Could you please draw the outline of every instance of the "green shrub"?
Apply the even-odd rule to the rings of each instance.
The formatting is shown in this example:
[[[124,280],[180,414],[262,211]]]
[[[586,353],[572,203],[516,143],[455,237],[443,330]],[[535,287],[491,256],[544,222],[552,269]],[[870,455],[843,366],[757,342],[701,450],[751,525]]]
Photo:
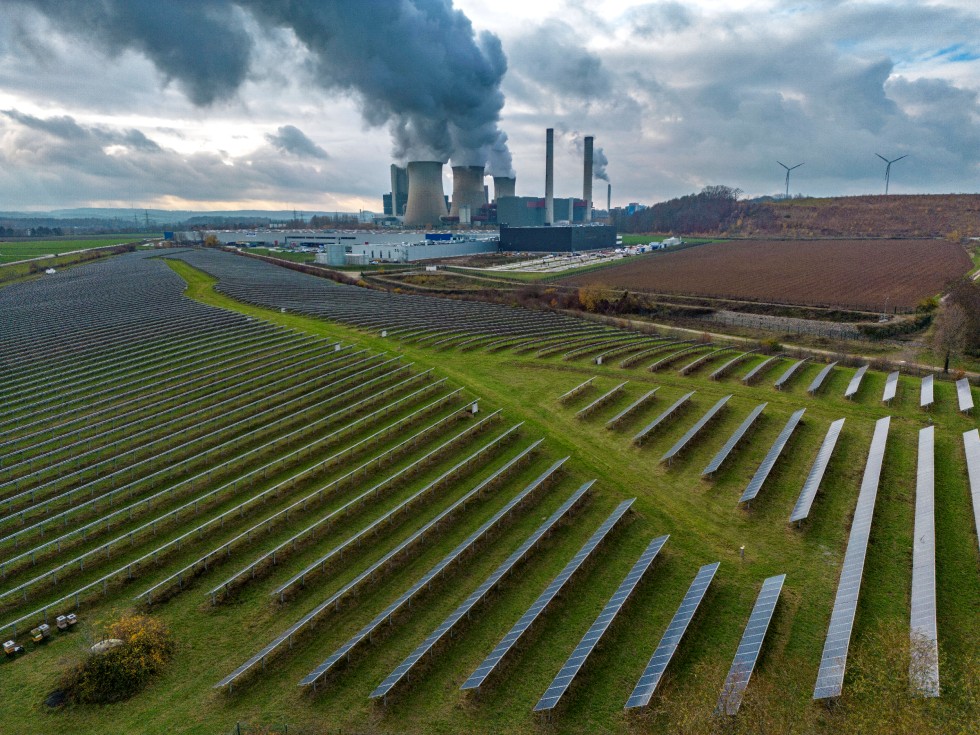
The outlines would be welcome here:
[[[109,627],[108,637],[122,640],[123,644],[104,652],[90,654],[84,661],[65,672],[62,682],[62,687],[68,698],[77,703],[94,704],[108,703],[128,699],[144,688],[153,676],[160,672],[174,653],[175,644],[169,632],[162,622],[149,616],[136,615],[123,618]]]

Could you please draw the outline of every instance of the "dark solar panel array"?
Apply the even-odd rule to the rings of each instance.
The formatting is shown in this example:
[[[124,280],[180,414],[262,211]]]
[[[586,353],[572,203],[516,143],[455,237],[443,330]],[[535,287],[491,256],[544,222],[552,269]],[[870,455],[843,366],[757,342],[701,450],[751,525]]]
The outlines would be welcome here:
[[[807,392],[811,394],[811,395],[816,393],[836,366],[837,362],[835,361],[823,367],[808,387]]]
[[[627,702],[624,708],[629,709],[647,706],[679,644],[715,575],[720,563],[716,562],[701,567],[691,584],[678,609],[666,630]]]
[[[635,497],[620,503],[514,625],[461,686],[461,690],[479,689],[486,680],[524,634],[530,628],[559,593],[564,586],[581,567],[635,502]]]
[[[612,418],[606,424],[607,428],[613,428],[640,408],[649,400],[654,397],[659,388],[654,388],[647,392]]]
[[[467,613],[495,587],[500,581],[549,531],[553,527],[579,503],[595,482],[594,480],[584,484],[544,522],[482,583],[414,650],[371,692],[370,698],[378,698],[386,696],[442,638],[448,634]]]
[[[812,504],[817,492],[845,421],[842,417],[831,424],[810,470],[789,520],[791,522],[797,522],[806,518],[809,514]]]
[[[785,579],[785,574],[767,578],[764,582],[754,605],[722,690],[716,710],[731,716],[737,714],[750,679],[757,661]]]
[[[896,397],[900,371],[894,371],[887,376],[886,380],[886,384],[883,392],[882,401],[887,404]]]
[[[936,605],[935,526],[934,491],[935,487],[934,444],[935,427],[930,426],[920,430],[919,435],[913,547],[910,628],[911,647],[910,678],[912,685],[920,694],[931,697],[939,695],[939,661]]]
[[[539,487],[541,483],[532,483],[511,499],[508,503],[453,549],[406,591],[397,598],[301,680],[300,685],[305,686],[314,685],[328,672],[335,667],[337,663],[346,658],[355,647],[369,638],[374,631],[385,622],[390,622],[392,616],[407,604],[465,552],[472,547],[503,519],[512,512],[532,493]],[[523,460],[541,444],[543,440],[538,440],[470,491],[464,498],[468,498],[476,496],[497,479]]]
[[[634,436],[632,440],[635,444],[641,443],[646,437],[671,416],[694,395],[694,391],[686,394],[680,398]]]
[[[922,378],[920,389],[920,407],[927,408],[931,406],[934,402],[934,375],[928,374]]]
[[[852,377],[845,391],[845,398],[852,398],[858,391],[863,378],[869,366],[866,364],[859,368]]]
[[[729,395],[718,400],[674,445],[670,450],[664,454],[660,461],[669,461],[684,449],[687,444],[708,424],[727,403],[733,397]]]
[[[836,596],[813,695],[814,700],[840,696],[842,689],[850,639],[857,607],[881,470],[890,424],[890,416],[877,420],[854,515]]]
[[[742,379],[743,384],[749,384],[766,369],[782,356],[772,356],[765,359],[750,370]]]
[[[702,476],[709,475],[718,470],[723,463],[724,463],[738,443],[761,414],[768,404],[763,402],[753,410],[733,433],[722,447],[716,454],[703,471]]]
[[[535,706],[533,711],[547,711],[553,709],[565,693],[580,670],[633,592],[670,536],[664,535],[652,540],[578,644],[541,698]]]
[[[968,475],[975,519],[975,530],[977,534],[978,541],[980,541],[980,430],[974,429],[963,433],[964,448],[967,461]]]
[[[750,501],[756,497],[795,429],[800,422],[806,409],[800,409],[792,414],[744,491],[738,502],[742,503]]]
[[[959,412],[970,412],[974,407],[974,403],[968,378],[963,378],[956,381]]]
[[[628,381],[624,381],[597,398],[589,404],[581,409],[576,414],[576,418],[584,418],[600,408],[613,399],[619,394],[628,383]]]
[[[709,377],[713,380],[718,380],[730,371],[736,365],[754,354],[754,351],[750,351],[739,354],[727,361],[711,373]]]
[[[777,389],[781,389],[791,378],[798,370],[803,365],[807,362],[807,359],[801,359],[790,365],[780,376],[775,382],[774,385]]]

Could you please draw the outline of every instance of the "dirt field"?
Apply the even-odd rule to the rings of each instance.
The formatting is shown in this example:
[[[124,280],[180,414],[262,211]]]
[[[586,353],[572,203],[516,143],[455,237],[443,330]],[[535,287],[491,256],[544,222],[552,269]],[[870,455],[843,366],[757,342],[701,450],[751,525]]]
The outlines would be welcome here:
[[[678,252],[642,256],[595,273],[567,277],[561,282],[568,285],[599,283],[613,288],[650,293],[685,294],[781,303],[879,310],[914,307],[919,300],[939,292],[947,282],[965,274],[971,268],[971,260],[962,246],[943,240],[826,240],[822,241],[737,241],[704,245]]]

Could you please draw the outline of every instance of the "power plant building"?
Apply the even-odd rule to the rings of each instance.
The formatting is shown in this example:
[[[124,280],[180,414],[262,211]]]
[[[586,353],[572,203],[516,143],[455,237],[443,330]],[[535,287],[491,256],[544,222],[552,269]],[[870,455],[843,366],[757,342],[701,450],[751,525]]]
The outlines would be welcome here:
[[[550,224],[547,219],[547,203],[545,199],[532,197],[497,197],[497,221],[502,225],[508,225],[514,227],[535,227]],[[552,198],[552,208],[555,221],[560,222],[578,223],[585,222],[586,203],[580,199],[558,199]]]
[[[500,228],[500,251],[556,253],[612,249],[616,247],[616,229],[609,225],[552,226],[514,227],[502,224]]]

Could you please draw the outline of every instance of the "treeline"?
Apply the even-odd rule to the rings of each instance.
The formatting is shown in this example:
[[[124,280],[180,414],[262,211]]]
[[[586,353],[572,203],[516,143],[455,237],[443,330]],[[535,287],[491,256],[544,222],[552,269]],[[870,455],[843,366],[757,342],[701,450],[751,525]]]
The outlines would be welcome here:
[[[726,230],[739,220],[743,206],[738,200],[741,190],[721,185],[704,187],[701,192],[660,203],[630,215],[614,213],[613,222],[618,231],[642,233],[648,232],[693,234],[698,233],[715,233]]]

